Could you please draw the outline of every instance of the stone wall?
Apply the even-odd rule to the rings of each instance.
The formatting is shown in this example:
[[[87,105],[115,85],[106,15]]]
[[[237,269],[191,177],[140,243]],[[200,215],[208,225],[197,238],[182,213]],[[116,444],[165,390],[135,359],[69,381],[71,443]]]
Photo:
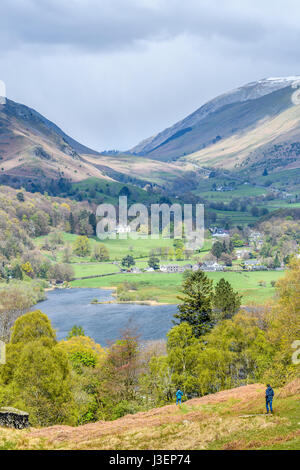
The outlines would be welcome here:
[[[18,429],[22,429],[28,427],[29,425],[29,414],[27,413],[11,407],[7,407],[5,408],[0,408],[0,427],[9,427]]]

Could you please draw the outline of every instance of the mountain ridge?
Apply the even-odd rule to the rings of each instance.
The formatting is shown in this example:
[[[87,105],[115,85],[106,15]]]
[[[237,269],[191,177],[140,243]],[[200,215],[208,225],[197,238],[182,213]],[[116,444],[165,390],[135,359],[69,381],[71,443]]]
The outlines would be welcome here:
[[[298,103],[293,102],[291,98],[300,83],[300,76],[263,79],[256,82],[252,82],[223,94],[206,103],[184,119],[154,136],[145,140],[129,151],[133,153],[155,159],[167,161],[177,160],[200,150],[204,147],[212,146],[225,137],[242,132],[264,119],[272,118]],[[246,118],[244,114],[246,108],[250,109]],[[282,102],[282,96],[286,96],[286,102]],[[233,115],[228,114],[228,110],[233,110]],[[220,121],[223,113],[223,122]]]

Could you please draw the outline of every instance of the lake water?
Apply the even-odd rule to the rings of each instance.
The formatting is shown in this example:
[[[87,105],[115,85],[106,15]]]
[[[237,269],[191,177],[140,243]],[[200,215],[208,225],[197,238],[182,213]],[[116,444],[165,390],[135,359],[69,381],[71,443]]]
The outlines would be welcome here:
[[[174,313],[176,313],[177,309],[176,305],[149,306],[145,305],[129,304],[90,304],[95,297],[100,301],[112,300],[112,291],[90,288],[73,288],[71,289],[56,289],[47,293],[47,300],[41,302],[36,305],[34,309],[39,309],[50,318],[53,326],[57,331],[57,336],[59,340],[65,338],[70,330],[75,324],[83,327],[85,334],[91,337],[98,343],[105,346],[111,341],[118,339],[120,336],[120,331],[128,325],[129,319],[133,326],[137,327],[141,340],[155,340],[165,338],[167,333],[173,325],[172,322]]]

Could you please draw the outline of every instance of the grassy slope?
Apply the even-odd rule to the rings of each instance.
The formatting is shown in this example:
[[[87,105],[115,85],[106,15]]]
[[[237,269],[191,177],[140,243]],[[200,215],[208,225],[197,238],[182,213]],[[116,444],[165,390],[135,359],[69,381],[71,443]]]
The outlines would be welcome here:
[[[275,390],[274,415],[265,416],[264,385],[254,384],[225,391],[188,401],[179,408],[173,404],[134,415],[129,415],[112,422],[100,422],[74,428],[67,426],[57,426],[41,429],[35,429],[19,431],[0,429],[0,449],[86,449],[135,450],[153,449],[157,450],[168,449],[172,450],[213,449],[219,450],[266,449],[275,450],[300,449],[299,409],[300,389],[300,381],[296,380],[281,390]]]
[[[171,274],[163,273],[144,273],[140,274],[117,274],[111,277],[97,278],[71,282],[72,287],[93,287],[95,288],[116,286],[126,281],[135,283],[140,293],[147,294],[148,299],[153,299],[165,303],[178,303],[177,295],[180,293],[182,282],[182,274],[176,273]],[[218,272],[207,273],[209,278],[217,282],[223,277],[231,283],[234,289],[243,294],[243,304],[258,303],[262,303],[270,298],[275,294],[275,290],[271,285],[272,280],[277,280],[285,274],[283,272],[273,271],[265,272],[247,272],[243,273],[227,272],[226,273]],[[259,286],[258,282],[262,280],[266,282],[266,287]]]
[[[298,106],[294,106],[281,113],[277,116],[263,122],[258,122],[255,128],[248,128],[242,133],[237,133],[227,138],[220,140],[220,142],[188,155],[184,157],[185,160],[194,161],[203,165],[230,168],[234,168],[237,163],[240,163],[247,158],[250,153],[255,151],[261,146],[274,141],[277,137],[281,137],[284,133],[286,140],[286,135],[294,130],[299,124],[299,119],[300,115]]]
[[[157,240],[149,238],[147,239],[142,238],[137,240],[127,239],[123,240],[117,239],[110,239],[101,241],[97,238],[90,238],[91,247],[96,243],[104,243],[108,249],[111,261],[120,260],[125,256],[129,254],[133,256],[135,259],[148,258],[151,250],[163,247],[168,247],[173,248],[173,239],[165,239],[161,238]],[[78,235],[67,233],[63,233],[64,242],[72,245],[77,239]],[[73,263],[84,263],[91,262],[91,256],[82,257],[72,256],[71,261]],[[209,240],[206,240],[200,254],[198,252],[197,256],[202,256],[210,250],[212,242],[210,238]],[[45,237],[43,236],[35,239],[36,246],[40,246],[44,243]],[[61,261],[62,253],[58,252],[57,261]]]

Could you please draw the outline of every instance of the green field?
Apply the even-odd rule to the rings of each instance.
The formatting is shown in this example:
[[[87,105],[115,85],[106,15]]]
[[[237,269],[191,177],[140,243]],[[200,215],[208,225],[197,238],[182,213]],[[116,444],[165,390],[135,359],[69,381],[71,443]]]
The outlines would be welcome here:
[[[114,239],[100,240],[95,237],[89,239],[92,246],[97,243],[104,243],[108,250],[111,261],[120,260],[125,256],[129,254],[133,256],[136,259],[147,259],[151,251],[160,248],[166,248],[164,247],[174,248],[173,246],[174,240],[161,238],[159,239],[143,238],[135,240],[131,239],[120,239],[118,238]],[[77,240],[78,235],[63,232],[63,237],[64,243],[72,245]],[[71,263],[89,263],[92,261],[90,255],[85,257],[71,256]],[[197,253],[196,256],[200,257],[207,253],[210,249],[212,244],[212,239],[207,239],[200,253]],[[43,244],[46,237],[42,236],[35,239],[35,242],[39,247]],[[62,249],[57,251],[56,261],[61,261],[62,257]],[[47,254],[49,258],[52,259],[51,254]]]
[[[115,273],[120,271],[119,267],[110,263],[87,263],[83,264],[74,264],[72,265],[75,273],[75,278],[90,276],[95,276],[104,274]]]
[[[156,300],[160,302],[174,304],[178,303],[177,297],[180,293],[183,275],[179,273],[170,274],[166,273],[149,273],[135,274],[125,273],[107,277],[76,281],[70,283],[72,287],[89,287],[93,288],[110,287],[115,287],[125,282],[129,282],[135,284],[139,293],[151,300]],[[239,291],[243,295],[243,299],[242,303],[248,305],[252,303],[260,304],[273,297],[276,289],[271,286],[271,281],[276,281],[284,275],[284,272],[272,271],[265,272],[241,272],[243,273],[228,272],[224,273],[220,272],[207,273],[208,277],[216,283],[223,277],[231,283],[234,289]],[[259,281],[264,281],[267,285],[264,287],[259,285]]]

